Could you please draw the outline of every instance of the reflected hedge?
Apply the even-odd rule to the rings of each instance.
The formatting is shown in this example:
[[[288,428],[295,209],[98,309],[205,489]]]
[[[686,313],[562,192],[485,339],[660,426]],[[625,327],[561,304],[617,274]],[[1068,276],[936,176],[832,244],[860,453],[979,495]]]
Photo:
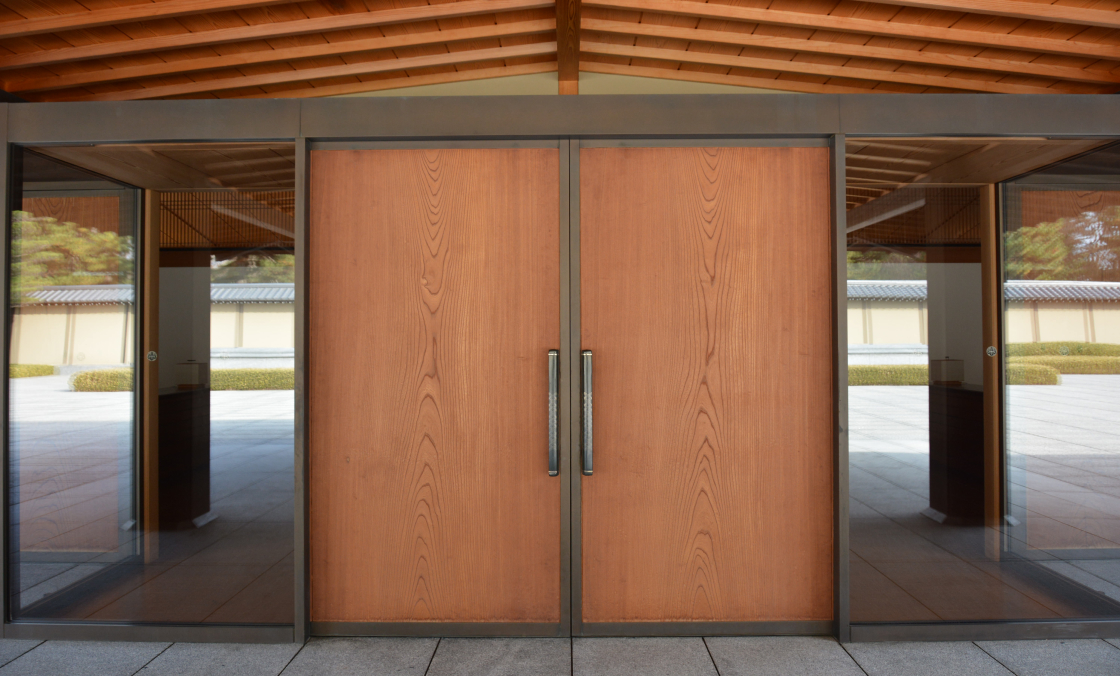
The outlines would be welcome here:
[[[273,368],[271,369],[233,369],[213,370],[210,375],[210,386],[212,390],[220,391],[239,390],[294,390],[294,369]]]
[[[37,377],[54,375],[55,371],[55,367],[51,365],[31,364],[9,364],[9,378]]]
[[[129,367],[119,369],[102,369],[81,371],[71,375],[68,382],[71,390],[77,392],[116,392],[131,391],[133,387],[133,371]]]
[[[1031,364],[1045,366],[1054,369],[1063,374],[1120,374],[1120,357],[1098,356],[1037,356],[1033,357],[1015,357],[1008,359],[1009,367],[1018,364]]]

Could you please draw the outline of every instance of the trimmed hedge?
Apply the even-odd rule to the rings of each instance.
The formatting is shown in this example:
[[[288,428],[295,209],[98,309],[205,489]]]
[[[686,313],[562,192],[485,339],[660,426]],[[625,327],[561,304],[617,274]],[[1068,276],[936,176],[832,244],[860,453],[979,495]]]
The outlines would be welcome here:
[[[890,385],[895,386],[920,386],[928,385],[928,367],[924,365],[853,365],[848,368],[848,381],[850,386]]]
[[[1061,385],[1061,376],[1057,369],[1040,364],[1017,362],[1019,363],[1009,363],[1006,368],[1006,382],[1010,385]]]
[[[121,369],[104,369],[81,371],[70,376],[69,381],[70,390],[78,392],[116,392],[133,391],[133,369],[123,368]]]
[[[55,371],[55,367],[50,365],[32,364],[9,364],[9,378],[37,377],[54,375]]]
[[[294,369],[273,368],[271,369],[228,369],[211,371],[210,378],[210,386],[212,390],[294,390]]]
[[[1032,364],[1045,366],[1054,369],[1063,374],[1120,374],[1120,357],[1100,356],[1036,356],[1032,357],[1013,357],[1008,360],[1009,365],[1020,364]]]
[[[1006,347],[1006,353],[1008,357],[1063,356],[1115,356],[1120,357],[1120,344],[1073,342],[1044,342],[1040,343],[1009,343]],[[1066,351],[1063,355],[1063,347]]]

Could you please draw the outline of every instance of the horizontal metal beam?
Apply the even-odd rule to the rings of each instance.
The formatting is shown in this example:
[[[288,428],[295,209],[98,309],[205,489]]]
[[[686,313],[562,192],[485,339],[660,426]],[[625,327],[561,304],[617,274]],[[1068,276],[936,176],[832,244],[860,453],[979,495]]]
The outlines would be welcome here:
[[[1113,96],[877,94],[872,95],[732,94],[724,95],[645,95],[466,97],[376,97],[294,100],[175,100],[138,102],[30,103],[8,104],[10,143],[88,143],[279,140],[306,136],[317,140],[587,136],[592,137],[821,136],[844,132],[850,136],[1089,137],[1120,137],[1120,98]]]
[[[950,622],[891,624],[853,624],[851,628],[851,641],[856,642],[901,641],[966,641],[989,640],[1056,639],[1111,638],[1120,637],[1120,621],[1031,621],[1009,622],[972,622],[956,623]]]
[[[294,630],[292,626],[173,625],[158,625],[115,623],[78,623],[19,622],[3,624],[3,638],[9,639],[108,641],[212,642],[223,643],[246,643],[267,644],[290,643],[294,642]]]

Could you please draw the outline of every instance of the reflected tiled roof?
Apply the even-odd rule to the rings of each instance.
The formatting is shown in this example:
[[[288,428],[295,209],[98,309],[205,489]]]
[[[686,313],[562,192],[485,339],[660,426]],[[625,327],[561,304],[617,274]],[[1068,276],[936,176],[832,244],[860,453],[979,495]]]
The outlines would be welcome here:
[[[131,304],[134,299],[133,287],[129,285],[77,285],[67,286],[44,287],[26,295],[26,304],[72,305],[123,304]],[[211,285],[211,303],[293,303],[295,298],[294,285],[290,283],[250,283],[244,284],[223,283]]]
[[[1120,282],[1048,281],[1008,281],[1005,285],[1005,299],[1010,301],[1031,302],[1120,302]],[[927,300],[927,289],[925,280],[852,280],[847,282],[847,296],[849,300],[912,302]]]

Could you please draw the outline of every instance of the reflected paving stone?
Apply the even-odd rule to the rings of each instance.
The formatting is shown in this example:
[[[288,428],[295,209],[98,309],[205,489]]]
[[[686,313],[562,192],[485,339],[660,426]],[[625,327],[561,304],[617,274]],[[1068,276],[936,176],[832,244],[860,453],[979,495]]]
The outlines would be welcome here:
[[[0,668],[0,675],[7,676],[131,676],[169,647],[167,643],[77,642],[49,641]]]
[[[485,639],[446,639],[441,640],[426,676],[567,676],[571,674],[571,644],[569,639],[537,638]]]
[[[42,643],[42,641],[36,640],[4,639],[0,639],[0,667],[21,656]]]
[[[721,676],[863,676],[863,672],[840,645],[832,638],[812,637],[720,637],[704,639]]]
[[[138,676],[275,676],[280,673],[301,647],[296,644],[262,645],[228,644],[203,644],[179,643],[172,646],[138,672]]]
[[[574,676],[717,676],[717,672],[701,638],[578,638],[573,641],[573,667],[572,672]]]
[[[1104,641],[1096,639],[1079,640],[1045,640],[977,642],[978,646],[1014,672],[1018,676],[1048,676],[1052,674],[1068,674],[1080,676],[1115,676],[1120,673],[1120,650]]]
[[[1120,638],[1112,638],[1108,639],[1105,639],[1108,643],[1119,649],[1120,649]]]
[[[284,676],[423,676],[431,661],[438,642],[436,638],[326,638],[310,640],[283,672]]]
[[[970,642],[917,643],[853,643],[846,646],[847,650],[868,676],[958,676],[966,674],[970,676],[1007,676],[1011,673],[997,661]]]

